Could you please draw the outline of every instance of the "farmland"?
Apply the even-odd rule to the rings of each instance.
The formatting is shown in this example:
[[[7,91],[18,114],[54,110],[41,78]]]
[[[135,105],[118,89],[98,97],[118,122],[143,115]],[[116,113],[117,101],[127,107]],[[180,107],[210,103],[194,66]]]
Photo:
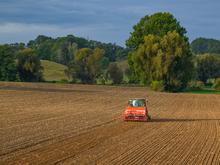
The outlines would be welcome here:
[[[216,164],[220,164],[220,95],[190,94],[179,94],[152,92],[142,87],[119,87],[109,86],[79,85],[16,83],[0,83],[0,127],[1,131],[0,140],[0,164],[76,164]],[[121,115],[128,99],[135,97],[148,97],[149,101],[149,110],[152,117],[152,122],[122,122]]]

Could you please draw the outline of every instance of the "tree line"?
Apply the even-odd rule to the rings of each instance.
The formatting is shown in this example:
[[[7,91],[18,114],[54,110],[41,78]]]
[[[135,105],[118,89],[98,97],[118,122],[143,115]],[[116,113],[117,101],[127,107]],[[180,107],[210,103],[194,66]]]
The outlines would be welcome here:
[[[52,38],[47,36],[41,35],[40,35],[34,40],[32,40],[28,42],[27,46],[28,48],[32,48],[37,54],[40,58],[40,59],[53,61],[59,63],[66,65],[70,64],[69,63],[73,58],[78,49],[87,48],[93,49],[98,48],[103,49],[105,52],[104,56],[105,60],[105,61],[112,62],[117,61],[115,60],[125,59],[127,55],[128,50],[122,47],[115,44],[109,43],[104,43],[79,37],[73,36],[74,35],[69,35],[65,37]]]
[[[200,38],[196,38],[198,39],[193,40],[191,44],[192,51],[196,54],[202,54],[206,53],[215,54],[220,54],[220,41],[215,39]]]
[[[48,37],[40,35],[35,40],[31,41],[26,45],[22,43],[0,45],[0,59],[1,63],[0,68],[0,81],[24,81],[33,82],[44,81],[43,74],[43,68],[40,61],[42,59],[53,61],[66,65],[69,68],[65,70],[65,74],[74,82],[81,83],[97,83],[97,79],[100,79],[103,84],[107,81],[113,81],[113,83],[120,83],[123,77],[123,73],[117,71],[117,73],[120,73],[122,78],[121,79],[111,78],[119,75],[110,74],[115,69],[120,70],[119,66],[111,67],[113,63],[119,60],[126,58],[128,50],[122,47],[115,44],[109,44],[103,43],[96,41],[91,41],[81,38],[70,35],[63,37],[55,39]]]
[[[126,49],[115,44],[107,44],[70,35],[66,37],[59,37],[54,39],[50,37],[40,35],[35,40],[31,41],[26,45],[20,44],[5,45],[0,47],[0,59],[2,63],[0,74],[1,80],[5,80],[10,81],[14,80],[27,81],[43,81],[42,68],[40,64],[40,59],[44,59],[57,62],[68,66],[64,73],[74,82],[94,84],[100,82],[104,84],[109,81],[115,84],[125,83],[123,79],[125,75],[129,78],[127,83],[148,85],[155,90],[161,90],[176,92],[181,91],[189,87],[199,87],[203,84],[208,84],[213,80],[212,84],[219,82],[220,72],[220,61],[219,56],[211,54],[202,54],[207,51],[196,51],[195,45],[204,46],[198,42],[189,43],[186,30],[174,16],[170,13],[159,12],[152,15],[145,16],[134,26],[129,38],[126,42]],[[130,67],[123,71],[116,63],[121,60],[127,60]]]

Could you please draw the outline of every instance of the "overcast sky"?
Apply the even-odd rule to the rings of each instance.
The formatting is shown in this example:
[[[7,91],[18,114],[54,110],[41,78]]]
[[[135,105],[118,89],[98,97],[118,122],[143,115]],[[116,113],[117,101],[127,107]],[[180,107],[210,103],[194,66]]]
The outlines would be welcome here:
[[[159,11],[172,13],[188,31],[188,35],[191,41],[198,37],[203,37],[220,39],[220,0],[140,0],[0,0],[0,43],[26,42],[37,37],[40,34],[55,37],[71,34],[99,41],[116,43],[123,46],[130,33],[132,30],[132,26],[138,22],[143,15],[149,15]]]

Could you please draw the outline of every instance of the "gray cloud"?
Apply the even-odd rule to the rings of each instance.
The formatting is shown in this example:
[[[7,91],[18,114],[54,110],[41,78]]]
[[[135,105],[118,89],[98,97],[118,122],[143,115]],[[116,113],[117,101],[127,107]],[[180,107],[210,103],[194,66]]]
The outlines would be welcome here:
[[[140,18],[147,14],[153,14],[154,12],[165,11],[172,12],[175,16],[187,30],[191,40],[199,36],[211,37],[220,39],[220,34],[217,29],[220,29],[220,23],[219,19],[220,15],[220,1],[216,0],[185,0],[181,1],[171,0],[166,1],[162,0],[136,0],[138,1],[130,0],[85,0],[81,1],[75,0],[36,0],[0,0],[0,43],[21,41],[26,42],[31,39],[34,39],[38,34],[50,35],[54,37],[71,33],[80,36],[107,42],[115,42],[124,46],[124,42],[128,37],[133,25],[138,22]]]

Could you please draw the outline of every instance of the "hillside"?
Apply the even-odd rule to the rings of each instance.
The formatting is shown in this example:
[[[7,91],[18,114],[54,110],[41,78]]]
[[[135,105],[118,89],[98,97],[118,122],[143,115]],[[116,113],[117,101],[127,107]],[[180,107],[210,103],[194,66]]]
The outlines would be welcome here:
[[[41,60],[41,63],[44,69],[43,72],[43,76],[46,82],[47,81],[60,81],[66,79],[67,81],[68,77],[64,74],[64,71],[67,67],[64,65],[56,63],[51,61],[45,60]]]
[[[44,69],[43,72],[43,76],[45,81],[55,81],[68,80],[68,78],[65,74],[64,71],[67,67],[67,66],[51,61],[45,60],[41,60],[41,65],[42,65]],[[128,65],[127,60],[124,60],[116,62],[120,68],[124,71],[128,68]]]
[[[215,39],[214,39],[198,38],[193,41],[192,40],[191,46],[194,53],[199,54],[205,53],[220,54],[220,41]]]

